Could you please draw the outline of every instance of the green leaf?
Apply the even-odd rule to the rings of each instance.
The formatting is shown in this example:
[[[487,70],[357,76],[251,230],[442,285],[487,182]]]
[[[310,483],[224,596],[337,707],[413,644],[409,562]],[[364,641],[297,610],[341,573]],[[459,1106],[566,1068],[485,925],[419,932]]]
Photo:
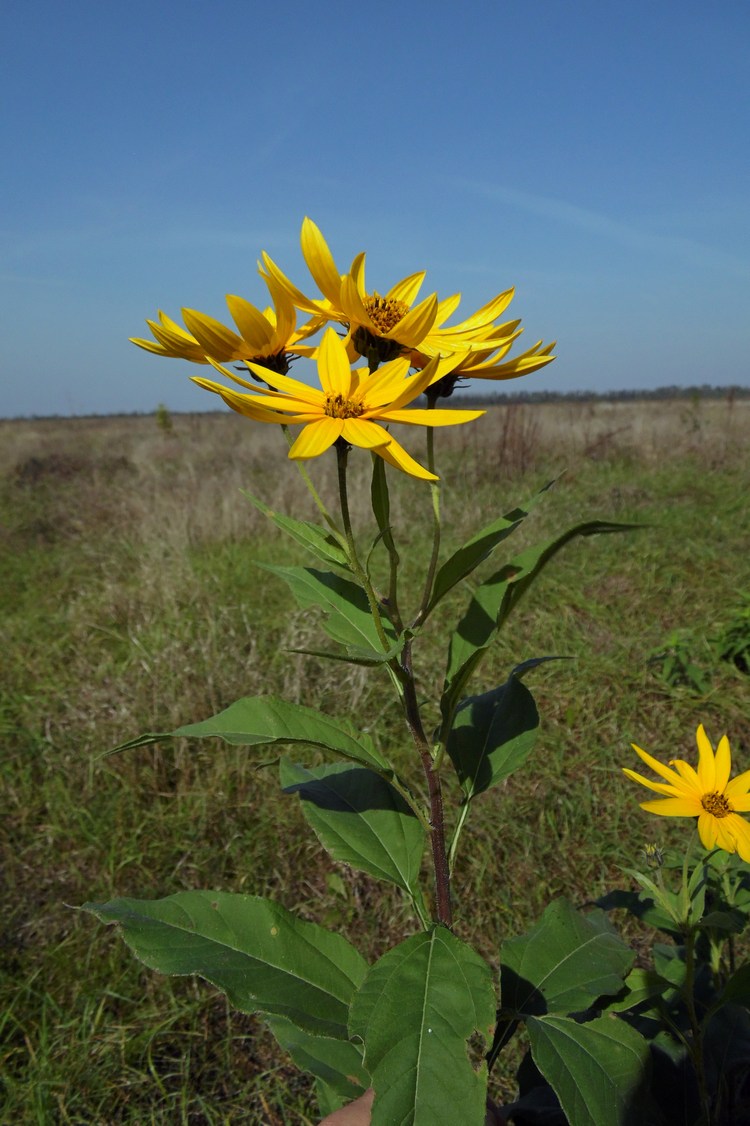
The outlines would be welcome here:
[[[348,579],[330,572],[323,572],[310,568],[274,566],[263,564],[264,569],[276,574],[287,582],[301,608],[316,606],[322,608],[326,615],[324,627],[327,634],[335,641],[359,656],[369,655],[377,661],[383,658],[383,647],[380,642],[366,594],[360,586]],[[382,615],[384,631],[391,646],[396,646],[395,653],[399,652],[401,647],[391,623]]]
[[[459,707],[446,743],[446,749],[454,764],[460,783],[469,800],[506,778],[524,763],[533,749],[539,724],[539,717],[532,694],[518,678],[513,672],[506,683],[486,693],[464,700]]]
[[[467,1058],[465,1042],[476,1030],[489,1037],[496,1015],[490,967],[468,946],[440,925],[427,932],[413,936],[385,954],[370,970],[353,1001],[350,1014],[350,1032],[364,1041],[364,1058],[376,1092],[371,1126],[391,1126],[395,1123],[414,1126],[483,1126],[486,1094],[486,1065],[475,1071]]]
[[[527,1025],[534,1062],[556,1093],[568,1121],[574,1126],[642,1126],[649,1105],[649,1047],[645,1039],[626,1023],[613,1016],[606,1015],[584,1024],[558,1015],[529,1017]]]
[[[305,816],[323,845],[335,859],[395,884],[412,895],[419,895],[419,876],[426,833],[410,806],[390,783],[369,769],[336,764],[307,768],[283,758],[280,765],[281,785],[285,792],[299,794]]]
[[[559,898],[547,907],[539,923],[527,934],[505,942],[502,949],[501,982],[502,1013],[523,1017],[556,1012],[568,1014],[586,1011],[600,996],[617,994],[622,990],[625,977],[634,962],[634,953],[610,928],[606,918],[600,911],[583,916],[565,898]]]
[[[298,543],[310,551],[323,562],[351,570],[350,564],[344,543],[332,531],[311,522],[300,521],[281,513],[274,511],[261,500],[246,490],[239,491],[282,530]]]
[[[436,576],[431,598],[427,608],[428,613],[433,609],[449,590],[464,578],[471,574],[476,567],[487,558],[500,543],[514,532],[528,515],[528,511],[518,508],[487,525],[455,552],[439,569]],[[544,491],[551,486],[547,485]]]
[[[606,1008],[608,1012],[624,1012],[632,1009],[649,999],[657,997],[673,989],[672,984],[651,968],[635,968],[627,976],[624,983],[626,991],[623,995],[607,1003]]]
[[[216,736],[233,745],[256,746],[287,744],[302,744],[332,751],[348,759],[364,764],[389,775],[393,773],[392,767],[377,750],[369,737],[361,732],[355,735],[353,726],[343,720],[335,720],[315,710],[271,696],[244,697],[216,715],[204,721],[181,727],[169,733],[151,733],[143,735],[120,745],[115,751],[126,750],[170,738],[203,738]]]
[[[388,551],[394,553],[398,559],[392,535],[390,519],[390,500],[384,460],[374,454],[372,455],[373,469],[371,484],[371,502],[378,529]]]
[[[318,1036],[302,1030],[285,1017],[273,1016],[265,1020],[280,1045],[290,1056],[300,1070],[310,1073],[324,1083],[329,1093],[334,1093],[339,1106],[357,1098],[369,1087],[370,1079],[362,1064],[362,1045],[349,1040]]]
[[[721,994],[721,1004],[730,1003],[738,1003],[750,1008],[750,963],[745,963],[738,968],[727,981]]]
[[[638,525],[593,521],[577,525],[547,544],[530,547],[498,570],[477,588],[462,619],[451,638],[441,706],[444,721],[449,722],[464,692],[465,686],[491,643],[525,592],[553,557],[574,538],[630,530]]]
[[[150,968],[169,975],[197,974],[223,991],[234,1006],[244,1012],[257,1012],[284,1017],[306,1032],[346,1041],[349,1004],[368,967],[363,958],[344,938],[310,922],[303,921],[281,906],[260,897],[208,891],[187,891],[159,900],[116,899],[106,904],[87,903],[83,906],[103,922],[120,924],[125,942],[142,962]]]

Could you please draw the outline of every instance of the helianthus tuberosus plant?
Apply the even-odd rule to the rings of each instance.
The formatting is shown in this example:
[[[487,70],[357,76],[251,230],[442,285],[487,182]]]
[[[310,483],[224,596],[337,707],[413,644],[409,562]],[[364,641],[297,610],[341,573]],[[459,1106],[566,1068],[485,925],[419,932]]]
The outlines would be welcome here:
[[[86,905],[101,921],[119,924],[124,940],[147,966],[166,974],[197,974],[221,989],[239,1010],[259,1013],[292,1059],[315,1077],[321,1113],[329,1113],[373,1089],[373,1125],[478,1126],[486,1120],[488,1072],[520,1023],[531,1046],[517,1101],[498,1112],[507,1120],[611,1126],[654,1112],[648,1079],[653,1053],[634,1007],[646,997],[655,1004],[666,988],[651,982],[643,993],[632,950],[612,929],[603,910],[580,912],[564,899],[551,903],[535,930],[502,945],[499,996],[491,967],[453,931],[453,866],[480,797],[524,765],[533,751],[539,720],[525,677],[549,655],[519,662],[500,685],[473,687],[484,656],[520,600],[560,549],[578,537],[621,530],[621,526],[597,520],[579,524],[552,540],[497,559],[498,550],[525,524],[533,503],[499,512],[454,552],[442,553],[438,437],[444,425],[487,425],[483,411],[437,405],[464,379],[507,380],[525,375],[553,361],[552,346],[540,342],[512,357],[521,322],[500,320],[514,295],[508,288],[467,318],[452,323],[460,297],[419,296],[425,274],[416,272],[382,292],[366,288],[364,253],[342,274],[316,224],[304,220],[301,249],[320,295],[308,296],[264,253],[259,270],[272,302],[264,311],[237,295],[226,298],[234,328],[194,310],[183,309],[184,327],[163,313],[149,323],[154,339],[133,342],[155,354],[212,367],[219,378],[192,377],[254,425],[279,425],[319,514],[319,523],[270,510],[260,496],[248,498],[315,558],[312,566],[269,566],[302,607],[318,606],[326,639],[319,658],[370,667],[402,719],[403,741],[384,747],[348,720],[269,695],[243,698],[208,720],[123,743],[123,750],[173,738],[222,738],[267,761],[269,747],[280,748],[280,786],[298,799],[314,833],[333,858],[399,888],[412,913],[402,941],[370,966],[343,934],[308,921],[267,898],[196,889],[153,901],[128,899]],[[744,850],[750,833],[732,820],[750,806],[743,778],[728,783],[728,752],[721,743],[713,775],[704,755],[696,775],[686,764],[656,770],[666,782],[646,783],[682,812],[698,813],[704,845]],[[391,521],[389,483],[393,473],[409,475],[422,487],[433,538],[418,593],[411,602],[404,588],[397,530]],[[447,640],[442,691],[432,700],[420,646],[438,605],[463,589],[463,609]],[[372,463],[370,535],[354,536],[347,475],[351,456]],[[338,476],[338,513],[328,511],[303,463],[335,456]],[[410,453],[392,431],[403,426],[426,439],[423,453]],[[370,564],[382,552],[387,590],[377,588]],[[476,1059],[468,1055],[467,1042],[485,1042]]]

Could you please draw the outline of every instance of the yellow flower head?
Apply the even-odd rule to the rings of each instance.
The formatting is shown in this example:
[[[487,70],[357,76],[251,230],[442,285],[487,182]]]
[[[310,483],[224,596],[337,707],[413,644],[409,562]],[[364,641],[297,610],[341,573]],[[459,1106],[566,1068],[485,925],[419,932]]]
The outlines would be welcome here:
[[[263,312],[242,297],[228,294],[226,301],[239,334],[215,319],[196,310],[185,308],[182,312],[187,331],[160,311],[158,322],[147,320],[155,341],[131,338],[133,343],[154,354],[205,364],[213,364],[230,361],[258,362],[276,372],[285,373],[289,370],[289,353],[309,354],[313,349],[298,343],[308,334],[307,328],[296,329],[296,311],[287,294],[272,281],[267,281],[274,305]]]
[[[288,452],[291,458],[307,459],[319,456],[340,438],[350,445],[371,450],[395,467],[413,476],[427,480],[436,480],[435,476],[416,462],[379,422],[434,426],[454,425],[476,419],[485,412],[480,410],[448,410],[404,409],[425,390],[434,375],[435,361],[415,376],[407,377],[409,359],[401,358],[388,362],[371,374],[364,368],[351,370],[345,345],[333,329],[327,329],[316,355],[320,388],[311,387],[284,374],[274,373],[253,362],[247,363],[252,373],[270,385],[270,391],[257,388],[225,369],[224,373],[251,392],[241,393],[202,377],[194,377],[194,382],[220,395],[231,408],[258,421],[285,424],[303,424],[303,429]]]
[[[731,853],[737,852],[744,861],[750,863],[750,824],[738,814],[750,811],[750,771],[746,771],[730,781],[731,757],[729,742],[725,734],[719,742],[715,753],[703,727],[699,724],[696,735],[699,757],[697,770],[681,759],[670,760],[674,769],[665,766],[633,743],[633,748],[642,760],[665,781],[654,782],[627,768],[622,768],[627,777],[664,796],[661,800],[642,802],[641,808],[658,815],[697,817],[699,836],[706,849],[720,848]]]

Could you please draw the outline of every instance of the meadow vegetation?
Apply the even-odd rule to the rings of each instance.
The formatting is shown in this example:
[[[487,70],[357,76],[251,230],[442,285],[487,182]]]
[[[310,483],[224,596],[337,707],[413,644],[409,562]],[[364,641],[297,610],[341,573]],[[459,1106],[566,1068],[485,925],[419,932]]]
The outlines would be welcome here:
[[[316,1121],[309,1087],[254,1018],[230,1012],[222,996],[203,982],[160,978],[138,964],[115,934],[74,908],[118,895],[161,896],[198,886],[270,895],[305,917],[339,929],[373,959],[405,936],[406,917],[395,891],[336,863],[310,838],[296,800],[280,792],[275,765],[224,744],[168,744],[103,758],[109,748],[144,731],[165,731],[210,716],[239,697],[268,691],[351,718],[390,749],[400,730],[397,716],[383,710],[380,674],[294,652],[318,647],[316,613],[294,608],[284,585],[256,563],[309,562],[240,493],[246,487],[274,508],[307,514],[311,503],[277,432],[228,413],[168,416],[157,416],[0,421],[0,727],[2,731],[2,913],[0,917],[0,1120],[22,1123],[260,1123],[295,1126]],[[662,758],[693,753],[695,727],[702,721],[714,742],[728,732],[737,772],[750,769],[750,680],[741,662],[720,659],[714,639],[748,617],[750,400],[543,403],[493,407],[479,423],[438,434],[438,460],[444,481],[445,550],[557,478],[553,497],[535,507],[523,542],[536,543],[582,520],[598,518],[643,524],[637,532],[574,541],[548,569],[482,668],[476,692],[505,681],[510,668],[526,658],[554,654],[572,659],[545,664],[527,676],[543,719],[540,740],[528,766],[485,796],[472,822],[455,877],[457,933],[494,964],[501,941],[530,926],[551,897],[564,893],[579,905],[626,881],[619,868],[634,865],[646,840],[684,841],[689,826],[645,816],[619,766],[634,765],[631,740]],[[423,483],[392,473],[392,514],[408,576],[429,550],[429,491]],[[703,678],[685,682],[654,660],[678,630]],[[426,691],[440,686],[444,659],[439,619],[419,673]],[[352,454],[352,511],[367,512],[369,457]],[[310,463],[311,475],[335,508],[334,454]],[[502,1101],[512,1077],[499,1073],[492,1094]],[[452,621],[467,595],[459,589],[444,616]]]

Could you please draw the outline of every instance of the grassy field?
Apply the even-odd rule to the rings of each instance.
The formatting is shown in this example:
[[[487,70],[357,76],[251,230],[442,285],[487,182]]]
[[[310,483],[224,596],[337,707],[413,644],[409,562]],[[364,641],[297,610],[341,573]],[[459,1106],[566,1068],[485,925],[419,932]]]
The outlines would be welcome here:
[[[374,958],[409,931],[396,893],[330,861],[305,827],[296,800],[280,794],[275,768],[258,771],[248,752],[208,743],[147,748],[104,759],[101,752],[132,736],[206,718],[242,695],[271,692],[353,718],[390,748],[401,735],[380,675],[288,652],[317,644],[316,614],[292,607],[286,589],[253,561],[306,561],[239,493],[247,487],[273,506],[312,517],[312,506],[276,432],[229,414],[174,417],[170,431],[148,417],[0,422],[0,725],[2,729],[2,911],[0,929],[0,1121],[23,1123],[260,1123],[295,1126],[316,1121],[309,1089],[254,1018],[231,1013],[215,990],[195,980],[159,978],[137,964],[114,933],[74,908],[122,894],[159,897],[194,886],[267,894],[311,919],[340,929]],[[487,795],[467,834],[455,881],[457,932],[495,963],[502,939],[526,928],[554,894],[583,903],[624,880],[618,867],[633,863],[645,839],[681,841],[690,829],[686,822],[650,822],[619,768],[632,762],[631,740],[662,756],[693,753],[694,727],[702,720],[713,739],[728,731],[739,770],[750,768],[750,679],[740,668],[716,658],[712,641],[739,613],[741,592],[750,590],[749,401],[540,404],[492,408],[483,421],[439,435],[447,548],[559,477],[510,552],[593,517],[644,524],[638,532],[574,542],[549,568],[482,669],[477,690],[503,681],[514,663],[552,653],[576,659],[542,666],[527,678],[543,717],[539,743],[527,768]],[[415,582],[428,547],[429,490],[399,475],[392,512],[400,549]],[[677,630],[683,652],[703,671],[705,684],[667,683],[650,657],[664,649]],[[440,686],[444,660],[439,624],[420,651],[420,669],[425,695]],[[354,507],[364,511],[369,485],[365,455],[355,456]],[[309,465],[323,495],[333,496],[333,457]],[[507,1073],[499,1073],[493,1094],[509,1093]],[[454,617],[467,597],[464,589],[445,613]]]

